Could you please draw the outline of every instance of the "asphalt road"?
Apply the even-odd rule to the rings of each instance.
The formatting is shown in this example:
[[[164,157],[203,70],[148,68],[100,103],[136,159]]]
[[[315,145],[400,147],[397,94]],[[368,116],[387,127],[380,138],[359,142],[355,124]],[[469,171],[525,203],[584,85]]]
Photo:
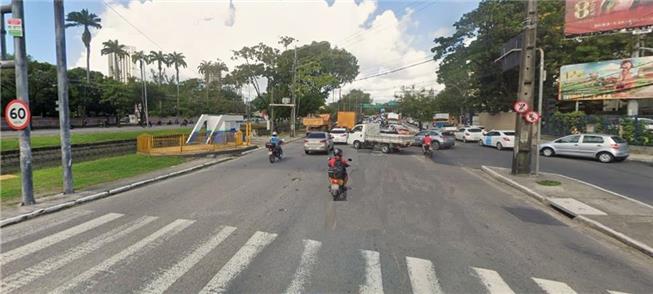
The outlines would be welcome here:
[[[653,262],[555,214],[546,212],[529,199],[487,179],[478,170],[427,160],[413,149],[397,154],[386,155],[368,150],[355,151],[345,146],[345,154],[353,159],[348,200],[333,202],[327,192],[326,155],[304,155],[300,143],[286,145],[287,158],[271,166],[264,152],[255,152],[239,159],[81,206],[2,229],[2,293],[88,292],[95,293],[161,293],[221,293],[353,293],[512,293],[559,293],[571,289],[581,293],[604,293],[608,290],[648,294],[653,288]]]
[[[617,162],[606,164],[594,160],[565,157],[555,157],[547,158],[542,156],[540,162],[542,171],[556,173],[582,180],[607,189],[653,205],[653,164],[631,161]],[[512,160],[512,150],[499,151],[491,147],[482,147],[475,143],[467,143],[457,142],[455,148],[451,150],[443,150],[434,156],[435,161],[442,164],[478,168],[482,165],[510,168]]]

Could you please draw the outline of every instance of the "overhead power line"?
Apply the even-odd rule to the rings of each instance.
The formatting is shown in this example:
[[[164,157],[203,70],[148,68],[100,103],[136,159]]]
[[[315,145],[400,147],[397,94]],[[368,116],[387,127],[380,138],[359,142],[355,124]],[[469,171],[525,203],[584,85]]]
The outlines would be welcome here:
[[[164,50],[162,46],[147,35],[136,26],[127,19],[122,15],[115,9],[105,0],[102,2],[122,19],[139,33],[142,35],[149,41],[158,47],[159,49]]]
[[[433,59],[428,59],[430,60],[427,60],[412,64],[401,67],[395,69],[380,73],[364,77],[357,79],[354,80],[354,82],[368,79],[393,73],[407,69],[414,67],[434,61]]]

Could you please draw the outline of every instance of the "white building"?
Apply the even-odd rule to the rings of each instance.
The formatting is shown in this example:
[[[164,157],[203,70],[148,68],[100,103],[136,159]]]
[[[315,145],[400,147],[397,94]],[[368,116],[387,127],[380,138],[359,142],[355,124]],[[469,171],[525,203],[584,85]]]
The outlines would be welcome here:
[[[117,80],[122,82],[126,82],[132,77],[139,78],[139,73],[138,64],[133,63],[131,59],[131,55],[136,51],[136,47],[128,46],[124,49],[127,51],[128,55],[123,57],[118,57],[117,63],[118,67],[117,69],[115,68],[116,62],[114,54],[107,54],[108,60],[109,76],[110,76]]]

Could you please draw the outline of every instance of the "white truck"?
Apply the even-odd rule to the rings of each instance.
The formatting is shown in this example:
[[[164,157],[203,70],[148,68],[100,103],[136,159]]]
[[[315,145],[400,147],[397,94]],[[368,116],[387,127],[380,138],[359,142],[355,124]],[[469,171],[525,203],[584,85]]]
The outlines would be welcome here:
[[[410,135],[406,135],[381,133],[379,124],[370,123],[368,124],[358,124],[353,127],[348,137],[347,143],[351,145],[356,149],[367,148],[379,148],[384,153],[388,153],[396,151],[400,148],[410,146],[414,139],[414,136]]]

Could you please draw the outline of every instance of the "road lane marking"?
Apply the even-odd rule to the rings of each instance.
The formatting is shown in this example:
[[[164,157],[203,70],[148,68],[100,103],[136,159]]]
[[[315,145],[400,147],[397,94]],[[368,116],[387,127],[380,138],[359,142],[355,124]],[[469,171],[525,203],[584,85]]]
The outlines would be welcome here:
[[[0,259],[5,264],[60,242],[95,228],[123,216],[123,214],[115,213],[110,213],[94,219],[43,238],[1,254]]]
[[[89,210],[79,210],[72,210],[65,214],[54,214],[52,218],[51,218],[46,221],[40,221],[30,225],[26,228],[22,228],[15,232],[10,232],[8,228],[7,229],[3,228],[2,237],[2,247],[9,242],[31,235],[38,233],[53,227],[73,220],[86,215],[93,213],[93,211]]]
[[[292,281],[288,288],[286,289],[285,293],[291,294],[298,293],[303,293],[306,282],[310,278],[313,267],[317,262],[317,254],[322,244],[318,241],[310,240],[303,240],[304,245],[304,249],[301,258],[300,263],[295,273]]]
[[[490,294],[513,294],[515,293],[507,284],[496,271],[490,270],[488,269],[472,267],[472,268],[476,273],[483,283],[486,288]]]
[[[101,272],[107,272],[114,265],[126,258],[142,250],[152,248],[157,246],[167,238],[174,235],[194,223],[192,220],[178,219],[160,229],[148,236],[102,262],[88,270],[66,282],[49,293],[60,293],[67,292],[81,284]]]
[[[382,276],[380,260],[380,256],[379,252],[375,251],[365,250],[361,250],[362,255],[365,261],[365,283],[359,287],[359,293],[366,294],[374,294],[372,293],[383,294],[383,289]]]
[[[565,283],[560,282],[556,281],[536,278],[531,278],[546,292],[552,294],[576,294],[576,291],[575,291]]]
[[[412,289],[414,294],[439,293],[443,293],[436,275],[434,267],[431,261],[412,257],[406,257],[407,267]]]
[[[5,278],[2,282],[0,290],[4,293],[8,293],[24,286],[39,278],[64,266],[100,248],[105,245],[121,238],[148,224],[157,219],[157,217],[147,216],[138,219],[134,221],[120,226],[99,236],[87,241],[80,245],[70,249],[61,254],[49,258],[37,264]]]
[[[277,237],[277,234],[263,232],[257,231],[218,272],[205,286],[199,293],[222,293],[226,292],[230,282],[248,267],[248,266],[259,253]]]
[[[167,269],[164,273],[160,275],[141,290],[139,291],[142,293],[162,293],[166,290],[210,252],[223,242],[228,236],[236,230],[236,227],[226,226],[221,229],[216,235],[206,242],[197,247],[189,254],[175,265]]]

